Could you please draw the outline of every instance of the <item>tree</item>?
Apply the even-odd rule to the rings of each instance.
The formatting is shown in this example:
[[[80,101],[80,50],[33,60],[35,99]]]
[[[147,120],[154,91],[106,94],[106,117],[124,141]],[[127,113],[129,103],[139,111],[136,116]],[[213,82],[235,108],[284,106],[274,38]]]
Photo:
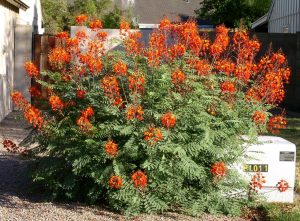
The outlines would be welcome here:
[[[248,27],[258,18],[264,15],[268,10],[271,4],[271,0],[263,0],[265,1],[257,0],[205,0],[201,3],[201,8],[197,9],[196,12],[199,18],[210,19],[215,25],[224,23],[227,27],[235,27],[239,26],[243,24]]]
[[[54,34],[65,29],[65,23],[68,13],[68,4],[66,0],[57,1],[55,0],[43,0],[41,1],[42,7],[42,11],[44,22],[45,28],[45,32],[49,34]]]

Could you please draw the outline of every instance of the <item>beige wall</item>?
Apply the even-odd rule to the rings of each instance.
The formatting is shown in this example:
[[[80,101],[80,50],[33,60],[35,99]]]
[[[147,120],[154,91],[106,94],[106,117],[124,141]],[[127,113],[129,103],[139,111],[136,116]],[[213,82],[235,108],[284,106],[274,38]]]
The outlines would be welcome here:
[[[0,121],[12,110],[12,103],[10,99],[10,94],[12,90],[13,86],[14,61],[14,28],[17,16],[17,9],[0,0]]]

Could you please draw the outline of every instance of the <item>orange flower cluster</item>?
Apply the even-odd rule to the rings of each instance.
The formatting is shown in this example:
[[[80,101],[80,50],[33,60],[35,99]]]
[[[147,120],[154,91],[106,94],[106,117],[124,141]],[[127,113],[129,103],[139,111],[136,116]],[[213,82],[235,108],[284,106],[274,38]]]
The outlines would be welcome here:
[[[23,110],[23,113],[26,120],[33,125],[33,127],[37,128],[41,128],[44,124],[44,120],[42,116],[42,112],[36,108],[31,105],[24,97],[21,93],[16,91],[17,92],[13,92],[11,95],[13,101],[19,109]]]
[[[243,64],[236,66],[235,70],[234,71],[234,76],[238,79],[242,80],[244,82],[248,82],[252,75],[257,72],[255,64],[251,64],[247,63],[248,64]]]
[[[83,14],[76,16],[76,23],[80,25],[84,24],[87,20],[88,17],[84,14]]]
[[[92,128],[92,126],[89,120],[90,117],[94,115],[94,109],[93,111],[92,107],[90,107],[86,108],[83,112],[82,110],[80,118],[77,120],[77,124],[81,130],[81,131],[86,132],[90,131]]]
[[[150,141],[151,146],[152,145],[155,144],[155,143],[163,140],[163,136],[160,129],[158,128],[151,127],[146,131],[144,133],[144,140],[146,141]]]
[[[94,115],[94,111],[92,107],[90,107],[86,108],[83,112],[82,110],[82,116],[86,118],[88,118]]]
[[[141,32],[137,31],[136,31],[128,34],[128,36],[124,41],[124,43],[126,50],[127,53],[132,56],[138,55],[142,52],[141,51],[142,46],[140,42],[139,44],[139,40],[142,36]]]
[[[28,105],[26,109],[24,111],[24,116],[27,121],[33,125],[33,127],[37,128],[41,128],[44,124],[44,120],[42,116],[42,112],[38,109],[30,105]]]
[[[186,48],[183,44],[179,43],[180,44],[174,44],[172,48],[170,50],[171,56],[173,59],[178,57],[182,57],[186,52]]]
[[[118,153],[118,144],[115,143],[111,140],[109,140],[105,145],[105,150],[107,154],[111,157],[115,157]]]
[[[103,42],[107,39],[108,35],[108,33],[103,31],[101,31],[97,33],[96,36],[101,42]]]
[[[134,93],[138,93],[142,94],[144,91],[145,80],[145,76],[141,75],[142,76],[134,75],[130,75],[128,79],[129,83],[129,87],[130,91],[132,91]]]
[[[197,75],[202,76],[206,76],[210,74],[211,72],[212,67],[211,66],[208,60],[192,59],[191,58],[188,62],[191,66],[194,70],[195,69]]]
[[[141,171],[137,171],[133,173],[131,177],[132,181],[134,182],[134,186],[137,188],[143,188],[147,186],[148,180],[146,174]]]
[[[89,24],[90,29],[94,30],[92,31],[97,31],[97,30],[102,28],[103,26],[102,25],[102,21],[98,19],[97,20],[91,21]]]
[[[127,73],[127,65],[122,61],[120,61],[116,63],[113,67],[115,73],[121,75],[126,75]]]
[[[50,105],[53,111],[58,111],[63,109],[64,108],[64,104],[58,96],[53,95],[53,96],[50,97],[49,100]]]
[[[89,53],[87,54],[80,54],[79,56],[79,60],[82,64],[86,65],[89,70],[92,74],[100,73],[103,67],[102,60],[101,62],[100,58],[96,58]]]
[[[132,120],[136,118],[137,119],[140,121],[144,120],[143,119],[143,116],[144,112],[142,106],[138,105],[140,106],[130,106],[127,110],[126,117],[127,115],[127,120]]]
[[[156,31],[158,32],[153,32],[150,36],[149,43],[149,47],[146,51],[145,56],[147,57],[149,66],[153,67],[158,66],[164,55],[166,55],[166,37],[163,33]]]
[[[63,69],[64,68],[66,64],[70,62],[71,58],[70,54],[64,48],[60,47],[57,47],[52,50],[51,51],[48,56],[49,62],[52,68],[59,70]]]
[[[159,28],[159,29],[164,30],[169,30],[171,27],[171,22],[166,16],[160,21]]]
[[[119,189],[123,186],[123,182],[121,177],[117,176],[111,176],[108,183],[111,188],[114,189]]]
[[[172,80],[172,83],[175,85],[179,84],[183,84],[185,82],[186,78],[186,76],[182,71],[178,70],[176,71],[174,71],[171,76]]]
[[[66,41],[67,51],[71,54],[78,54],[80,52],[79,45],[79,40],[76,38],[68,38]]]
[[[265,177],[265,176],[261,175],[263,174],[259,172],[254,175],[253,176],[250,182],[249,186],[249,190],[252,192],[258,192],[258,190],[263,188],[263,184],[266,182]]]
[[[230,82],[223,82],[221,85],[221,89],[222,93],[234,93],[236,90],[234,83]]]
[[[122,99],[120,95],[120,92],[118,84],[117,78],[112,76],[105,76],[102,80],[102,88],[104,92],[104,93],[111,101],[113,105],[118,106],[122,103]]]
[[[286,127],[287,121],[285,117],[284,117],[282,113],[281,115],[271,117],[269,120],[268,125],[268,129],[271,133],[276,134],[278,134],[280,131],[280,129],[285,129]]]
[[[32,97],[41,98],[42,96],[42,94],[40,90],[37,86],[31,86],[28,90]]]
[[[227,169],[224,163],[222,162],[217,162],[213,164],[210,171],[211,171],[211,172],[214,176],[219,178],[224,176],[226,175],[226,171]]]
[[[76,38],[80,40],[81,41],[87,39],[87,37],[88,37],[86,32],[84,31],[78,31],[76,34]]]
[[[266,119],[267,117],[265,113],[266,112],[259,111],[255,111],[252,116],[252,120],[253,119],[255,123],[259,124],[263,124],[266,123]]]
[[[225,73],[228,77],[235,69],[235,64],[231,61],[227,59],[223,59],[225,60],[220,60],[216,61],[215,65],[215,69],[220,72],[223,73]]]
[[[86,91],[82,90],[77,90],[76,93],[77,98],[82,99],[85,97],[86,93]]]
[[[120,28],[120,33],[122,36],[126,36],[129,32],[130,28],[130,23],[124,20],[123,19],[120,23],[120,25],[119,30]]]
[[[36,66],[31,62],[26,62],[24,66],[25,66],[26,73],[31,77],[33,78],[37,78],[39,76],[39,72]]]
[[[15,93],[14,91],[11,95],[12,99],[14,103],[18,108],[23,110],[24,109],[30,104],[28,102],[20,92],[16,91]]]
[[[69,37],[69,36],[68,32],[67,32],[63,31],[65,32],[60,32],[56,34],[56,38],[63,39],[68,39]]]
[[[86,132],[90,131],[92,128],[92,126],[88,118],[87,118],[83,116],[82,116],[76,121],[78,122],[76,122],[79,127],[81,131]]]
[[[281,179],[277,184],[278,185],[276,185],[279,191],[282,192],[286,192],[284,191],[288,190],[289,186],[288,182],[285,180]]]
[[[175,126],[176,122],[176,116],[170,112],[165,113],[162,117],[161,120],[161,121],[164,127],[169,128],[173,128]]]
[[[257,40],[251,40],[249,39],[249,35],[244,31],[239,31],[234,34],[233,39],[234,47],[234,51],[236,52],[238,64],[247,64],[252,63],[255,56],[259,50],[261,45],[260,44]]]
[[[211,55],[215,57],[219,57],[226,49],[228,47],[229,43],[228,29],[223,25],[216,27],[216,37],[213,43],[210,47],[210,51]]]

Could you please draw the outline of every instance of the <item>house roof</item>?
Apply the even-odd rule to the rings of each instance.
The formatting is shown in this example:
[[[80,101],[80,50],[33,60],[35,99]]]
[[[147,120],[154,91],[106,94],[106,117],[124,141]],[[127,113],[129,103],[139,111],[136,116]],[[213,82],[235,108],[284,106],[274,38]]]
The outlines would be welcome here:
[[[166,16],[172,21],[176,21],[180,18],[195,17],[196,15],[194,11],[199,8],[200,8],[200,4],[201,0],[144,0],[136,0],[134,7],[134,13],[137,18],[138,23],[154,24],[158,24],[161,19]]]
[[[5,0],[5,1],[18,8],[24,10],[26,10],[30,7],[22,1],[20,0]]]
[[[258,27],[267,23],[268,23],[270,17],[274,7],[275,1],[273,0],[270,8],[267,14],[266,14],[258,19],[254,22],[253,22],[251,27],[253,28],[251,29],[254,29]]]

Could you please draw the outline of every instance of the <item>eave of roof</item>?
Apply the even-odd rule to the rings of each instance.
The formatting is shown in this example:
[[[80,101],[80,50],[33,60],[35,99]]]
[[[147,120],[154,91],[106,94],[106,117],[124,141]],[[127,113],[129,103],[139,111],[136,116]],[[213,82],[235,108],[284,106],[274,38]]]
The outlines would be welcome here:
[[[251,28],[252,26],[252,30],[253,29],[261,25],[263,25],[267,23],[268,23],[270,17],[274,7],[275,1],[276,0],[273,0],[270,8],[267,14],[266,14],[258,19],[254,22],[253,21]]]
[[[5,0],[12,5],[14,5],[16,7],[25,11],[30,7],[22,1],[20,0]]]

